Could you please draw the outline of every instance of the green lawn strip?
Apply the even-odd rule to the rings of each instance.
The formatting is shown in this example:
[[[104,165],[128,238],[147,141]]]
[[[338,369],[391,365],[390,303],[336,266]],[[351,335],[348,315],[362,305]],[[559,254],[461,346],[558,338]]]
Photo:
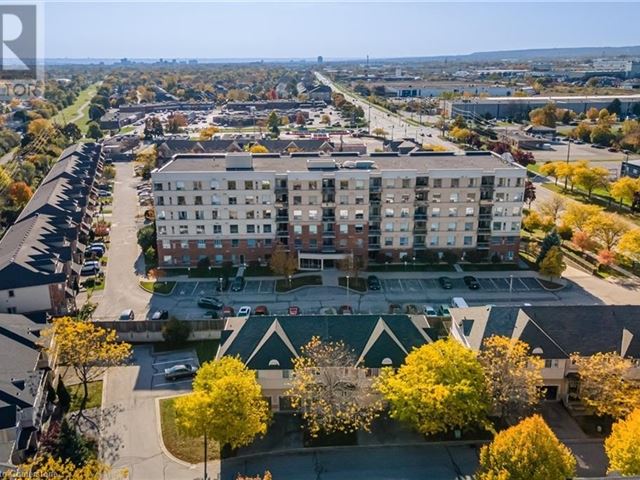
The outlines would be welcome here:
[[[529,270],[529,268],[522,268],[519,264],[511,263],[504,263],[492,264],[481,263],[477,264],[459,264],[464,271],[472,272],[493,271],[506,271],[525,270]]]
[[[100,381],[90,382],[88,385],[88,396],[85,409],[98,408],[101,406],[102,400],[102,395],[103,383],[101,379]],[[69,385],[66,387],[70,397],[70,404],[69,411],[71,412],[79,410],[84,393],[82,384],[77,384],[73,385]]]
[[[146,291],[150,293],[169,294],[172,292],[177,282],[169,281],[140,281],[140,286]]]
[[[53,117],[52,121],[57,123],[64,124],[70,122],[73,118],[77,116],[81,107],[94,96],[96,95],[98,87],[98,83],[94,83],[81,91],[75,101],[69,106],[64,109]],[[83,112],[83,116],[79,119],[74,121],[83,133],[86,132],[89,116],[88,118],[89,105],[87,105]]]
[[[366,279],[362,278],[356,278],[350,277],[348,284],[349,289],[352,290],[363,292],[367,291],[367,283]],[[339,277],[339,285],[347,288],[347,281],[346,277]]]
[[[180,460],[194,464],[203,462],[204,458],[204,437],[189,437],[180,432],[176,423],[176,418],[175,401],[177,397],[160,400],[160,415],[162,438],[164,445],[171,454]],[[220,458],[219,446],[214,442],[210,440],[208,443],[208,461],[216,460]]]
[[[188,350],[192,349],[196,351],[200,364],[214,359],[217,353],[219,341],[214,339],[209,339],[207,340],[202,340],[190,341],[178,346],[169,344],[165,342],[158,342],[153,344],[154,353],[159,353],[171,351]]]
[[[390,264],[386,265],[376,264],[369,264],[367,268],[367,272],[386,272],[384,271],[395,272],[403,271],[410,272],[418,272],[422,271],[429,272],[452,272],[456,270],[453,266],[446,264],[418,264],[420,263],[413,264],[409,263],[405,266],[404,264]]]
[[[81,285],[89,291],[99,291],[105,288],[105,277],[90,277],[83,281]]]
[[[255,265],[250,265],[245,269],[244,276],[247,277],[272,276],[275,275],[269,266]]]
[[[309,286],[322,285],[322,277],[319,275],[308,275],[306,276],[296,277],[292,278],[291,282],[287,279],[278,279],[276,282],[276,292],[284,292],[288,291],[305,286]]]

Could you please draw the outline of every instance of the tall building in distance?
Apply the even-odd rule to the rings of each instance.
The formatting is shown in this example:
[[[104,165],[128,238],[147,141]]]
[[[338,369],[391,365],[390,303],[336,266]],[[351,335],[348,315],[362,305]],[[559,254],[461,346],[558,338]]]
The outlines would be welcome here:
[[[418,155],[376,154],[360,156],[305,154],[180,154],[152,174],[157,226],[160,267],[196,266],[205,256],[213,264],[231,262],[235,264],[268,260],[277,242],[297,252],[301,268],[314,269],[324,268],[349,255],[360,257],[365,265],[370,260],[397,262],[418,259],[429,249],[440,254],[450,250],[460,255],[476,250],[488,258],[497,255],[507,262],[517,258],[526,171],[503,161],[499,156],[483,152],[465,155],[422,154]]]
[[[318,64],[322,64],[323,62],[323,56],[318,56],[317,58],[317,62]]]

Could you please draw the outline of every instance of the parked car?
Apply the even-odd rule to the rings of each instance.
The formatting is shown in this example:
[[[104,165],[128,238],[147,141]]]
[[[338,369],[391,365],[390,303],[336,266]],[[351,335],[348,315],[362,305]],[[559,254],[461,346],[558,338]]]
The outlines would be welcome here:
[[[425,315],[430,316],[437,316],[438,314],[436,310],[433,306],[429,305],[424,305],[423,307],[423,311]]]
[[[445,304],[441,304],[443,305],[440,305],[439,310],[440,315],[443,316],[450,317],[451,315],[450,316],[449,306]]]
[[[152,314],[151,319],[152,320],[167,320],[169,317],[169,312],[166,310],[157,310]]]
[[[353,312],[352,307],[349,305],[343,305],[338,308],[338,313],[342,315],[352,314]]]
[[[89,245],[89,248],[100,248],[105,251],[106,251],[106,244],[102,242],[94,242]]]
[[[103,257],[105,251],[99,248],[90,248],[85,251],[85,259],[86,257],[95,258],[99,258]]]
[[[236,292],[242,291],[244,287],[245,283],[244,278],[242,277],[235,277],[231,285],[231,291]]]
[[[480,289],[480,285],[475,277],[471,276],[466,276],[462,278],[467,287],[472,290],[476,290]]]
[[[451,289],[452,289],[452,282],[450,278],[446,277],[442,276],[444,277],[439,277],[438,281],[441,287],[446,290]]]
[[[98,192],[98,196],[103,198],[112,196],[111,192],[103,190],[99,190]]]
[[[224,306],[222,310],[222,315],[225,317],[235,316],[235,311],[233,307],[229,306]]]
[[[369,277],[368,275],[367,281],[368,289],[371,290],[376,291],[381,289],[381,285],[380,281],[378,277],[374,275],[370,275]]]
[[[87,261],[81,268],[80,272],[81,276],[98,275],[101,271],[101,267],[98,261]]]
[[[202,308],[213,309],[217,310],[221,309],[224,305],[218,298],[212,297],[199,297],[197,303],[197,305]]]
[[[189,364],[180,364],[164,369],[165,379],[170,381],[179,379],[184,378],[190,378],[194,376],[197,372],[198,368],[196,366]]]
[[[136,318],[132,309],[127,309],[123,311],[122,311],[118,319],[118,320],[122,321],[126,321],[133,320]]]
[[[301,313],[300,309],[298,306],[292,305],[288,307],[288,314],[294,316],[300,315]]]
[[[263,305],[258,305],[260,306],[256,306],[254,310],[254,315],[257,315],[264,316],[269,314],[268,311],[267,307]]]
[[[238,311],[237,314],[238,317],[247,317],[251,315],[251,307],[249,306],[241,306]]]

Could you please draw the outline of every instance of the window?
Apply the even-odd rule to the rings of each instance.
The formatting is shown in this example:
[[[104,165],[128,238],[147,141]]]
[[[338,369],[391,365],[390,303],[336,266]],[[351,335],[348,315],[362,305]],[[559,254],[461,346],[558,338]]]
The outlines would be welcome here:
[[[347,234],[348,232],[348,225],[346,224],[340,224],[339,226],[339,230],[341,234]]]
[[[318,197],[314,195],[315,196],[309,196],[308,199],[308,204],[311,205],[317,205],[318,203]]]
[[[395,179],[386,179],[385,184],[385,188],[389,188],[391,189],[395,188]]]
[[[263,227],[263,233],[271,233],[272,229],[272,228],[271,224],[264,224]]]
[[[302,210],[294,210],[293,212],[293,216],[294,220],[301,220],[302,218]]]
[[[406,188],[411,188],[411,180],[409,179],[402,179],[402,188],[408,189]]]
[[[559,360],[557,359],[545,359],[545,363],[544,367],[547,368],[558,368],[559,366]]]
[[[348,210],[344,209],[341,209],[339,212],[339,218],[345,220],[343,219],[348,219]]]
[[[400,214],[400,215],[402,218],[406,218],[409,217],[409,209],[407,208],[402,208]]]
[[[186,205],[185,197],[183,196],[178,196],[177,199],[177,204],[182,206]]]
[[[317,220],[318,216],[318,210],[309,210],[308,214],[309,216],[309,220]]]
[[[302,183],[298,181],[292,184],[292,190],[298,191],[302,189]]]
[[[453,179],[451,179],[451,188],[459,188],[459,179],[455,178]]]
[[[432,236],[434,237],[430,237],[429,243],[431,246],[435,246],[439,245],[439,237],[437,236]]]
[[[394,227],[393,223],[389,222],[390,223],[385,223],[384,231],[385,230],[387,232],[393,232],[393,227]]]
[[[197,205],[203,205],[202,196],[195,196],[194,199],[194,204]]]
[[[440,215],[440,208],[436,207],[432,208],[432,216],[435,217],[439,217]]]
[[[230,225],[230,232],[231,234],[235,234],[239,233],[239,228],[237,224],[234,224]]]
[[[178,219],[181,220],[187,220],[188,218],[187,212],[185,211],[178,211]]]
[[[317,234],[318,230],[318,229],[317,225],[309,225],[309,234]],[[266,231],[265,233],[267,233]]]
[[[271,184],[269,180],[262,180],[261,183],[261,189],[264,190],[270,190],[271,188]]]
[[[470,236],[464,236],[463,239],[463,245],[466,246],[471,246],[473,241],[472,237]]]
[[[492,229],[496,231],[498,231],[502,230],[502,222],[493,222],[493,226]]]
[[[318,188],[318,182],[316,181],[309,181],[308,186],[310,191],[311,190],[317,190]]]
[[[364,180],[356,180],[355,185],[356,190],[363,190],[365,186],[364,184]]]
[[[433,187],[436,188],[442,188],[442,179],[433,179]]]
[[[167,231],[167,230],[166,226],[158,226],[158,234],[161,235],[166,235]]]
[[[214,240],[214,248],[222,249],[221,248],[223,247],[222,240],[218,239]]]
[[[13,290],[9,290],[8,293],[8,295],[10,298],[15,297],[15,291]]]
[[[511,222],[511,231],[519,231],[520,229],[520,222]]]
[[[188,234],[188,226],[186,225],[179,225],[179,233],[182,234]]]
[[[355,219],[358,220],[363,220],[364,218],[364,210],[356,210],[355,213]]]
[[[349,197],[346,195],[340,195],[339,198],[339,203],[342,205],[347,205],[349,202],[348,203]]]
[[[251,234],[255,233],[256,229],[254,224],[250,224],[246,225],[247,234]]]
[[[221,225],[217,224],[214,224],[213,227],[213,233],[216,234],[220,234],[222,233],[222,229]]]
[[[196,234],[204,234],[205,232],[205,226],[203,225],[196,225]]]
[[[220,197],[217,195],[212,195],[211,200],[211,204],[214,205],[219,205],[220,203]]]
[[[389,193],[385,195],[385,203],[389,204],[393,204],[395,199],[395,195],[393,193]]]
[[[447,230],[450,231],[455,231],[457,226],[456,222],[449,222],[448,225]]]
[[[402,246],[408,246],[408,237],[400,237],[399,241],[399,245]]]
[[[448,215],[449,217],[453,217],[457,216],[457,208],[453,207],[448,209]]]
[[[195,219],[198,220],[204,220],[204,211],[202,210],[198,210],[196,211],[195,212]]]
[[[355,200],[356,205],[363,205],[364,203],[364,197],[362,196],[357,196]]]
[[[218,219],[218,210],[213,210],[211,211],[212,215],[212,218],[213,220]]]
[[[466,197],[466,201],[469,202],[475,202],[476,198],[476,194],[474,193],[467,193]]]
[[[449,201],[452,203],[457,203],[459,198],[459,197],[458,193],[452,193],[451,192]]]
[[[385,217],[389,218],[394,216],[394,210],[392,209],[387,208],[386,210],[385,208]]]
[[[227,182],[227,189],[230,190],[236,190],[236,181],[231,181],[231,180]]]
[[[294,196],[292,197],[293,205],[301,205],[302,203],[302,197],[300,196]]]
[[[184,181],[177,181],[176,184],[176,190],[184,190],[185,188],[185,186]]]
[[[356,224],[355,227],[355,233],[363,233],[364,229],[364,228],[363,224]]]
[[[401,198],[401,202],[404,203],[409,203],[410,201],[410,195],[408,194],[403,194]]]
[[[172,261],[172,256],[170,255],[164,255],[163,258],[163,262],[166,264],[170,264]],[[11,312],[10,312],[8,313],[13,313]]]
[[[248,219],[255,219],[256,217],[256,212],[253,210],[248,210],[246,213],[245,218]]]
[[[219,181],[217,180],[211,180],[210,183],[210,188],[211,190],[215,190],[219,189]]]
[[[198,249],[202,249],[206,248],[206,241],[204,240],[198,240],[197,243],[197,247]]]
[[[271,219],[271,210],[264,210],[263,213],[263,218],[266,219]]]
[[[163,189],[163,184],[161,183],[154,183],[153,186],[154,191],[162,191]]]
[[[474,216],[475,212],[474,208],[472,207],[467,207],[465,210],[465,216]]]
[[[473,222],[465,222],[464,226],[464,230],[467,231],[472,231],[473,229]]]
[[[234,220],[238,219],[238,211],[236,210],[229,210],[229,219],[234,219]]]
[[[392,246],[393,244],[393,237],[384,237],[384,245],[387,246]]]
[[[340,188],[340,190],[347,190],[348,188],[348,181],[346,180],[341,180],[339,184]]]
[[[157,196],[155,200],[157,206],[163,206],[165,204],[164,201],[164,197],[160,196]]]
[[[171,242],[168,240],[163,240],[162,243],[162,248],[165,249],[171,249]]]
[[[229,205],[237,205],[237,198],[235,197],[229,197],[228,201]]]
[[[253,190],[254,184],[253,186],[253,181],[247,180],[244,183],[244,189],[247,190]]]
[[[439,223],[435,222],[430,224],[430,231],[438,231],[439,229]]]
[[[246,196],[245,199],[245,205],[251,205],[255,204],[255,197],[253,196]]]
[[[441,201],[441,193],[433,193],[431,197],[432,204],[433,203],[440,203]]]
[[[448,235],[447,238],[447,246],[454,246],[455,244],[455,235]]]

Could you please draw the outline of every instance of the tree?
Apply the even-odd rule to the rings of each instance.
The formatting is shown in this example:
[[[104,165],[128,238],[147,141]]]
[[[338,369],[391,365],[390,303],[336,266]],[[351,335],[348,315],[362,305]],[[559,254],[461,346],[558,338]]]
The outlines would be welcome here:
[[[143,179],[149,179],[152,170],[156,168],[158,155],[156,145],[151,145],[153,146],[148,147],[143,150],[139,151],[136,155],[135,161],[143,166],[140,174]]]
[[[6,188],[12,183],[12,179],[11,177],[3,166],[0,166],[0,189],[2,189]]]
[[[552,247],[561,245],[561,240],[559,236],[555,230],[547,234],[543,240],[540,249],[538,256],[536,260],[536,264],[539,265],[542,260],[543,260],[547,253]]]
[[[570,132],[570,137],[585,142],[589,142],[591,137],[592,127],[588,122],[582,122]]]
[[[604,125],[598,124],[593,128],[591,132],[590,139],[591,143],[608,146],[615,137],[608,125]]]
[[[87,461],[83,466],[79,467],[75,465],[69,460],[56,459],[49,455],[45,454],[33,458],[25,463],[18,465],[15,470],[3,472],[3,479],[12,480],[16,480],[28,478],[49,478],[71,480],[94,480],[102,477],[109,472],[109,467],[96,460]]]
[[[636,259],[640,258],[640,229],[635,228],[625,233],[621,238],[618,244],[618,250],[624,253],[629,255],[633,258]]]
[[[595,248],[595,244],[592,239],[590,234],[584,231],[575,231],[570,241],[579,248],[581,252],[589,251]]]
[[[108,165],[104,167],[103,173],[103,177],[108,180],[112,180],[115,178],[116,174],[116,170],[114,166],[112,165]]]
[[[297,112],[295,118],[295,123],[300,126],[305,125],[306,123],[306,119],[303,113],[301,112]]]
[[[27,128],[27,132],[35,137],[46,131],[51,130],[51,123],[49,120],[42,118],[38,118],[30,121]]]
[[[76,142],[82,137],[82,133],[79,127],[74,123],[67,123],[62,130],[63,134],[72,142]]]
[[[597,242],[599,242],[606,250],[613,250],[620,240],[622,236],[629,230],[627,223],[617,215],[601,212],[589,219],[586,226],[587,230]]]
[[[607,169],[600,167],[594,167],[582,166],[575,169],[573,176],[573,183],[587,191],[588,197],[591,198],[593,190],[597,188],[606,188],[608,185],[609,172]]]
[[[462,143],[469,143],[474,136],[474,132],[467,128],[462,128],[454,127],[449,132],[450,136],[454,138],[455,141]]]
[[[372,131],[373,135],[381,137],[385,137],[389,134],[388,133],[384,128],[378,127]]]
[[[22,208],[26,205],[31,198],[33,194],[32,189],[24,182],[20,181],[18,182],[13,182],[9,187],[7,194],[13,205]]]
[[[280,132],[279,128],[280,122],[279,118],[276,112],[272,111],[269,115],[267,119],[267,126],[274,136],[278,136]]]
[[[145,118],[144,138],[147,140],[150,140],[164,135],[164,130],[161,121],[157,117],[154,116]]]
[[[566,266],[563,258],[563,254],[559,246],[552,246],[539,264],[539,270],[540,274],[549,276],[551,280],[555,277],[560,277]]]
[[[215,126],[210,126],[203,128],[199,133],[199,140],[211,140],[214,135],[219,132],[219,128]]]
[[[554,225],[558,220],[560,216],[561,212],[563,212],[566,206],[565,198],[560,195],[556,194],[552,194],[551,198],[543,202],[538,205],[538,209],[543,216],[550,217]]]
[[[249,148],[249,152],[252,153],[269,153],[269,151],[265,146],[258,144],[254,144]]]
[[[561,219],[562,223],[576,231],[587,231],[590,220],[595,216],[602,212],[602,208],[595,205],[588,205],[576,202],[569,202]]]
[[[534,211],[530,211],[524,218],[522,222],[522,225],[524,229],[530,232],[537,230],[542,228],[543,224],[543,220],[541,216],[538,212]]]
[[[282,245],[278,244],[272,253],[269,264],[272,271],[277,275],[281,275],[285,277],[292,275],[297,271],[298,265],[297,259],[294,253],[287,252]]]
[[[557,106],[553,103],[548,103],[543,107],[534,109],[529,113],[529,117],[532,123],[536,125],[542,125],[555,128],[558,119],[557,116]]]
[[[228,446],[234,449],[250,443],[257,436],[266,433],[269,416],[269,407],[263,396],[261,388],[254,371],[248,369],[239,358],[225,356],[220,359],[204,363],[197,373],[193,383],[193,392],[175,399],[176,422],[179,429],[189,437],[204,437],[205,459],[208,439],[210,438],[217,442],[221,447]]]
[[[615,255],[611,250],[603,249],[598,252],[597,257],[599,264],[603,266],[609,266],[614,263],[615,259]]]
[[[141,228],[137,233],[137,244],[141,247],[142,251],[146,251],[150,247],[155,247],[157,242],[157,237],[156,228],[155,224],[150,224]]]
[[[562,480],[574,477],[576,466],[576,461],[569,449],[559,441],[540,415],[534,415],[497,434],[491,444],[483,446],[480,452],[479,467],[475,477],[478,480]]]
[[[599,112],[597,108],[593,107],[590,107],[586,113],[587,118],[591,121],[593,122],[597,120],[599,116]]]
[[[475,353],[450,338],[434,342],[413,350],[407,356],[403,365],[396,371],[390,368],[384,368],[375,385],[389,403],[389,413],[392,418],[409,424],[423,434],[433,434],[484,422],[490,407],[490,400],[482,368]]]
[[[97,140],[103,137],[104,135],[102,131],[97,123],[92,121],[88,124],[87,133],[87,137]]]
[[[536,200],[536,188],[534,184],[530,180],[526,180],[525,182],[524,195],[523,201],[528,204],[528,207],[531,208],[531,203]]]
[[[456,128],[463,129],[467,128],[467,124],[463,116],[461,115],[457,115],[451,124],[451,128]]]
[[[611,195],[618,200],[621,206],[625,202],[632,204],[635,197],[640,191],[640,180],[625,176],[620,178],[611,184],[610,191]]]
[[[109,367],[123,365],[131,355],[131,346],[127,343],[118,341],[116,331],[102,328],[91,322],[77,321],[69,317],[62,317],[55,320],[46,333],[53,336],[53,349],[57,353],[59,363],[72,368],[76,376],[83,386],[83,397],[80,404],[78,419],[82,416],[88,397],[88,384],[101,378]]]
[[[560,180],[564,180],[564,190],[566,190],[569,183],[571,186],[571,190],[573,190],[573,177],[576,169],[580,164],[580,162],[576,163],[557,162],[556,171],[557,176]]]
[[[491,336],[483,341],[483,347],[479,355],[479,360],[484,370],[487,383],[495,411],[508,422],[519,419],[538,403],[541,397],[543,382],[541,371],[544,366],[544,360],[529,354],[530,348],[528,344],[522,341],[501,336]]]
[[[547,162],[541,165],[539,170],[543,175],[553,177],[555,178],[555,183],[557,184],[559,177],[558,172],[558,168],[563,162]]]
[[[181,131],[182,127],[186,126],[188,122],[185,116],[181,113],[172,113],[167,119],[167,131],[171,133],[177,133]]]
[[[589,356],[582,356],[574,353],[571,357],[572,363],[577,367],[580,380],[579,392],[580,398],[585,405],[593,410],[598,415],[606,415],[616,418],[622,418],[629,414],[632,410],[640,405],[640,386],[633,379],[633,360],[624,358],[615,352],[599,352]]]
[[[287,393],[291,398],[293,407],[300,410],[308,431],[312,437],[316,437],[321,433],[346,432],[351,433],[361,429],[368,430],[371,423],[383,408],[383,404],[377,392],[373,391],[364,366],[357,364],[358,360],[350,349],[342,342],[323,342],[317,337],[313,337],[308,344],[301,348],[300,356],[293,360],[294,369],[290,388]]]
[[[617,98],[615,98],[609,105],[606,110],[612,114],[617,114],[615,115],[620,116],[622,112],[621,107],[622,106],[621,101]]]
[[[100,105],[96,104],[91,104],[89,107],[89,113],[88,113],[90,120],[94,121],[98,121],[105,113],[105,109]]]
[[[176,346],[184,344],[188,340],[191,333],[191,327],[189,321],[181,321],[172,316],[162,328],[162,335],[164,340],[167,344]]]
[[[605,441],[605,450],[609,459],[609,473],[615,472],[625,476],[640,476],[640,433],[640,408],[637,408],[625,418],[613,424],[611,434]]]
[[[362,270],[364,265],[360,256],[348,255],[343,259],[339,261],[338,265],[339,269],[343,271],[347,275],[355,279],[357,279],[361,270]]]
[[[323,114],[321,118],[321,123],[326,124],[330,124],[331,122],[330,116],[326,114]]]
[[[93,452],[91,442],[89,441],[69,425],[65,418],[60,422],[53,422],[44,436],[41,443],[41,451],[49,455],[54,458],[71,461],[77,467],[81,467],[91,460],[95,459],[95,453]]]

